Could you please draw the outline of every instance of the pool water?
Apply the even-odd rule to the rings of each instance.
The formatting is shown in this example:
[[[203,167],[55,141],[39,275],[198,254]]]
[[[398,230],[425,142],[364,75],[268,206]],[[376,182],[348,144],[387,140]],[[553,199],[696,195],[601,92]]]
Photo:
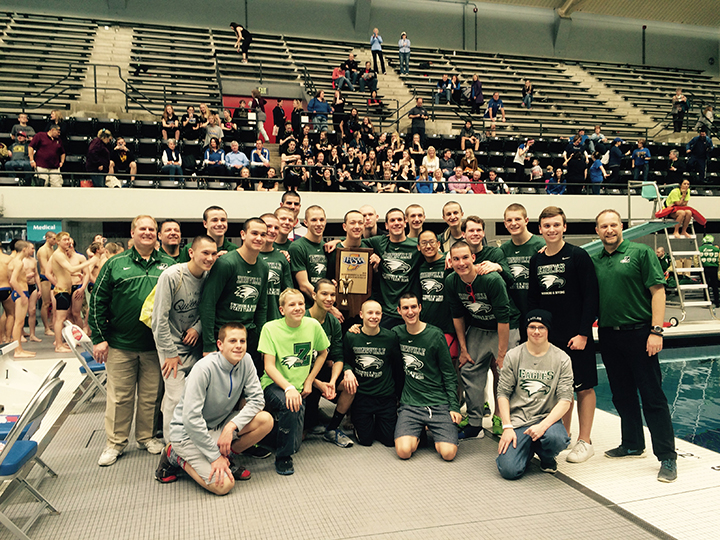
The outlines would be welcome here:
[[[663,351],[660,358],[663,381],[663,388],[668,400],[676,437],[683,439],[716,452],[720,452],[720,357],[697,358],[698,349],[690,350],[695,357],[687,359],[679,358],[678,350]],[[598,408],[617,415],[614,407],[605,369],[598,354],[598,386],[596,390]]]

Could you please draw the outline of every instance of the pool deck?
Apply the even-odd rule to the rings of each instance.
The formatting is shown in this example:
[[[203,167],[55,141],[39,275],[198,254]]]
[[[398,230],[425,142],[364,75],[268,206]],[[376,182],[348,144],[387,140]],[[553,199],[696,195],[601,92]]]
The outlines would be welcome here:
[[[28,533],[34,539],[111,538],[115,539],[278,538],[379,538],[383,539],[572,538],[614,539],[655,538],[704,539],[716,537],[720,522],[720,455],[677,438],[679,478],[674,484],[664,484],[655,480],[659,464],[648,448],[645,459],[609,460],[602,452],[619,444],[619,418],[598,409],[592,433],[596,455],[584,464],[566,463],[561,453],[558,473],[553,477],[532,466],[521,480],[511,482],[501,479],[494,463],[498,441],[487,433],[484,439],[462,442],[455,462],[445,464],[431,448],[420,448],[410,461],[402,462],[391,449],[378,445],[340,449],[314,436],[305,441],[295,460],[296,474],[287,478],[275,474],[272,460],[240,459],[253,473],[252,479],[237,486],[227,497],[217,498],[205,492],[186,477],[171,485],[161,485],[152,479],[158,458],[136,448],[133,440],[115,466],[102,468],[95,463],[104,446],[103,404],[101,397],[69,415],[74,390],[82,381],[74,355],[56,355],[46,341],[30,349],[39,351],[38,359],[21,361],[34,372],[43,373],[61,356],[69,362],[61,377],[67,382],[35,438],[52,440],[41,456],[60,476],[43,480],[39,490],[60,509],[60,515],[43,514]],[[13,519],[28,515],[27,498],[23,493],[2,506]],[[12,536],[0,525],[0,540]]]

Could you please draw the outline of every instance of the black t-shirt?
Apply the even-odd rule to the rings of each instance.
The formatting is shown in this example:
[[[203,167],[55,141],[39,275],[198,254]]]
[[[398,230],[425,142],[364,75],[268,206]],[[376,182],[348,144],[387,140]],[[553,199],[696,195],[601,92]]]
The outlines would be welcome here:
[[[131,150],[126,150],[128,151],[114,149],[111,153],[110,159],[114,164],[114,168],[115,172],[124,173],[129,172],[129,164],[135,161],[135,157]]]
[[[180,126],[180,121],[177,115],[173,113],[170,117],[168,117],[165,121],[168,125],[172,125],[173,121],[174,123],[174,127],[177,128]]]

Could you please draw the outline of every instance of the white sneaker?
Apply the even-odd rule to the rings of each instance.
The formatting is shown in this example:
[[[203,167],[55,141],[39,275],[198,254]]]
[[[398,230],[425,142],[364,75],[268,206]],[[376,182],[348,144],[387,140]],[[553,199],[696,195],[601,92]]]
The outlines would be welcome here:
[[[116,462],[118,457],[122,455],[123,451],[117,449],[113,447],[107,446],[103,451],[98,461],[98,466],[108,466],[112,465]]]
[[[138,443],[139,448],[144,448],[151,454],[155,455],[159,454],[164,450],[165,444],[160,440],[156,438],[153,438],[143,443]]]
[[[594,455],[594,450],[593,445],[584,441],[579,438],[577,442],[570,453],[566,456],[566,461],[572,463],[580,463],[584,462],[590,458]]]

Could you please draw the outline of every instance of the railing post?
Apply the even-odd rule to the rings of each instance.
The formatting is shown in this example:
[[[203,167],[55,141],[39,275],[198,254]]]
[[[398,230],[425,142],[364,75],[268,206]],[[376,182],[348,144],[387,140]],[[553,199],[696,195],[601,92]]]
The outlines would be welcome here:
[[[262,62],[260,59],[259,64],[260,71],[259,76],[259,82],[261,85],[263,81],[262,68]]]
[[[96,69],[97,65],[93,64],[93,76],[94,96],[94,101],[96,105],[98,103],[97,90],[97,73]]]

